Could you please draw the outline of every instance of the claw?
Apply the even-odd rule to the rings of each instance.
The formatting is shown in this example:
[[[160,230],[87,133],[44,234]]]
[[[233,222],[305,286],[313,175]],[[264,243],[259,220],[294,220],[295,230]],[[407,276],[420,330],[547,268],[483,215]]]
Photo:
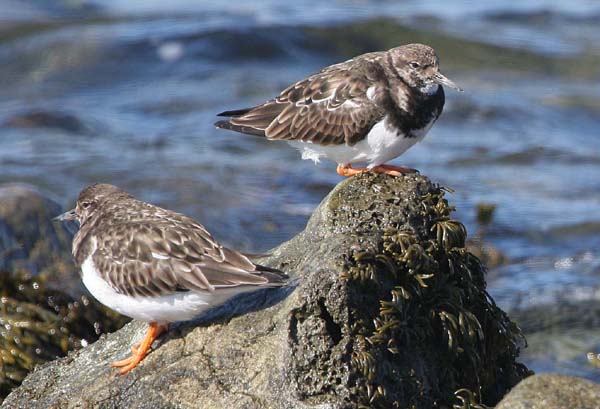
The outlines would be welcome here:
[[[133,345],[131,349],[132,353],[130,357],[112,363],[111,366],[121,368],[118,374],[122,375],[130,371],[138,365],[146,356],[152,344],[158,337],[162,333],[168,329],[168,325],[154,323],[150,323],[148,331],[142,340]]]
[[[352,168],[352,166],[348,164],[344,165],[338,164],[337,169],[337,173],[342,176],[349,177],[367,171],[367,168],[361,167],[363,168]]]
[[[400,176],[406,174],[418,173],[418,170],[411,168],[399,166],[382,164],[384,165],[379,165],[372,168],[370,170],[375,172],[388,174],[394,176]]]
[[[349,177],[363,172],[368,171],[379,173],[383,173],[394,176],[400,176],[405,174],[418,173],[418,170],[411,168],[399,166],[391,165],[379,165],[369,169],[364,167],[358,168],[354,168],[348,164],[344,165],[338,164],[337,169],[337,173],[342,176]]]

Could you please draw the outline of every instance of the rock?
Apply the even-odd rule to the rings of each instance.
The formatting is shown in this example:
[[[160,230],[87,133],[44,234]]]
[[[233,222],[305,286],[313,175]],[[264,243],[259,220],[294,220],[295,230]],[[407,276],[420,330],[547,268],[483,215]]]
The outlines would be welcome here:
[[[83,294],[88,294],[78,277],[78,272],[71,255],[71,242],[77,226],[74,222],[69,223],[56,223],[51,220],[64,211],[59,203],[50,198],[49,194],[31,185],[20,183],[0,184],[0,271],[7,271],[27,277],[38,276],[43,276],[48,287],[60,290],[76,297]]]
[[[272,251],[261,263],[287,271],[291,278],[289,287],[244,295],[194,321],[176,325],[134,371],[121,377],[107,364],[128,355],[132,344],[142,336],[146,324],[135,322],[64,358],[39,367],[5,400],[3,407],[52,408],[124,407],[135,408],[194,407],[207,408],[308,408],[409,407],[418,408],[447,407],[458,401],[453,394],[460,390],[488,405],[496,404],[509,389],[530,373],[526,368],[515,361],[523,341],[519,330],[494,303],[485,291],[484,270],[479,260],[464,249],[466,234],[463,225],[450,218],[451,209],[444,198],[444,191],[419,174],[396,178],[381,175],[363,174],[341,182],[316,209],[304,231]]]
[[[581,292],[575,293],[579,289],[573,289],[565,288],[562,293],[550,302],[521,308],[510,309],[510,313],[512,318],[526,334],[530,335],[537,333],[547,336],[560,333],[563,334],[576,330],[596,330],[600,329],[600,301],[593,299],[584,299]]]
[[[496,205],[491,203],[481,202],[475,205],[477,229],[475,233],[466,243],[467,250],[480,259],[485,266],[491,269],[507,263],[508,259],[502,252],[490,244],[486,239],[488,229],[493,221]]]
[[[600,384],[595,383],[585,379],[574,377],[555,374],[543,374],[529,377],[521,382],[506,395],[495,409],[600,409]]]
[[[3,124],[4,126],[24,128],[40,128],[53,129],[67,133],[78,134],[91,134],[94,132],[77,117],[71,114],[58,111],[31,111],[10,118]]]
[[[4,270],[36,275],[44,271],[62,278],[76,270],[70,256],[72,236],[63,224],[52,223],[51,219],[62,212],[61,205],[49,198],[47,194],[32,186],[24,184],[1,184],[0,189],[0,270]]]
[[[506,255],[483,239],[482,236],[476,234],[473,239],[469,239],[466,244],[468,251],[477,257],[487,268],[492,269],[507,264],[509,260]]]

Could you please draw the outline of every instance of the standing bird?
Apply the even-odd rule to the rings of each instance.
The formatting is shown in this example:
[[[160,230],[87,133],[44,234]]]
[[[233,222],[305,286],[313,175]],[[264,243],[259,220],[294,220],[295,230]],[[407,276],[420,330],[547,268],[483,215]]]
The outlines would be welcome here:
[[[190,217],[143,202],[117,187],[107,184],[94,184],[81,191],[75,208],[59,216],[54,220],[78,220],[80,228],[74,238],[72,253],[80,270],[83,282],[92,295],[106,306],[126,316],[149,323],[149,329],[145,337],[132,347],[132,356],[111,365],[121,368],[120,375],[129,372],[144,358],[153,342],[172,322],[189,320],[204,311],[222,304],[236,295],[266,287],[282,286],[287,276],[277,270],[255,264],[244,255],[220,245],[203,226]]]
[[[223,112],[217,115],[231,118],[214,123],[216,127],[264,137],[271,140],[286,140],[301,150],[303,159],[311,159],[318,163],[322,157],[338,163],[337,173],[343,176],[351,176],[366,170],[390,174],[395,176],[415,171],[412,169],[384,164],[400,155],[417,142],[421,141],[442,112],[445,98],[441,84],[462,91],[457,85],[438,71],[439,59],[431,47],[420,44],[408,44],[385,51],[364,54],[344,62],[330,66],[288,87],[275,98],[251,108]],[[367,163],[366,168],[352,168],[354,163]]]

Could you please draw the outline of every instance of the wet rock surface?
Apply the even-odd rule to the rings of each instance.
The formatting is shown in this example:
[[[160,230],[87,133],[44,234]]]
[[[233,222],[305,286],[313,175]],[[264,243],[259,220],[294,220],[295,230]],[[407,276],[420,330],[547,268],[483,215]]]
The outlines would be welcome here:
[[[600,409],[600,384],[595,383],[581,378],[574,377],[555,374],[544,374],[529,377],[518,384],[498,405],[495,409]]]
[[[267,408],[450,407],[458,401],[453,393],[462,389],[474,392],[474,401],[492,405],[530,372],[515,360],[523,343],[519,330],[493,302],[485,290],[484,269],[478,259],[465,250],[466,233],[463,225],[449,217],[452,210],[444,198],[444,191],[419,174],[398,178],[365,174],[341,182],[314,212],[304,231],[272,251],[261,263],[284,270],[292,277],[289,287],[247,294],[193,322],[178,324],[154,346],[154,350],[133,372],[119,377],[108,364],[129,354],[131,345],[141,337],[147,326],[136,321],[67,357],[37,368],[4,402],[4,407],[52,408],[75,407],[146,407]]]

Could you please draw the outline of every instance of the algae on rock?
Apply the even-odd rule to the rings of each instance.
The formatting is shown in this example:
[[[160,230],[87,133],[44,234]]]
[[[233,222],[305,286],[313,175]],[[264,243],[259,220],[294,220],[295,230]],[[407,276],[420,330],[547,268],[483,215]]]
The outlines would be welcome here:
[[[513,386],[528,373],[527,368],[515,362],[520,346],[526,343],[520,331],[495,304],[485,289],[484,268],[478,259],[465,249],[466,231],[463,225],[449,216],[453,209],[444,198],[444,189],[435,188],[421,197],[422,209],[412,223],[393,223],[384,227],[376,248],[354,250],[347,270],[343,275],[351,282],[352,290],[360,294],[360,303],[351,306],[353,320],[352,327],[355,337],[351,363],[361,373],[357,378],[357,400],[364,405],[383,408],[421,405],[429,399],[432,406],[442,403],[452,404],[456,390],[470,390],[486,404],[494,404]],[[415,351],[426,364],[414,360]],[[394,388],[400,379],[404,389]],[[358,295],[349,299],[359,299]]]
[[[65,355],[69,351],[95,341],[101,333],[113,331],[123,326],[129,320],[105,308],[95,301],[83,296],[77,299],[57,290],[48,289],[44,277],[29,278],[12,274],[4,271],[0,271],[0,402],[15,387],[19,385],[24,378],[35,366]]]
[[[107,364],[127,354],[132,343],[144,329],[136,322],[60,360],[45,365],[34,372],[4,401],[8,408],[33,403],[39,408],[84,407],[189,407],[278,409],[327,407],[333,409],[367,407],[428,409],[467,402],[472,408],[476,402],[494,405],[510,387],[530,373],[515,360],[523,341],[519,330],[493,302],[485,290],[484,269],[479,260],[464,249],[466,233],[461,223],[451,219],[443,190],[422,176],[388,177],[384,175],[362,174],[339,183],[315,211],[303,232],[274,250],[260,263],[284,270],[292,277],[290,287],[243,295],[206,318],[182,324],[171,331],[133,372],[118,378]]]

